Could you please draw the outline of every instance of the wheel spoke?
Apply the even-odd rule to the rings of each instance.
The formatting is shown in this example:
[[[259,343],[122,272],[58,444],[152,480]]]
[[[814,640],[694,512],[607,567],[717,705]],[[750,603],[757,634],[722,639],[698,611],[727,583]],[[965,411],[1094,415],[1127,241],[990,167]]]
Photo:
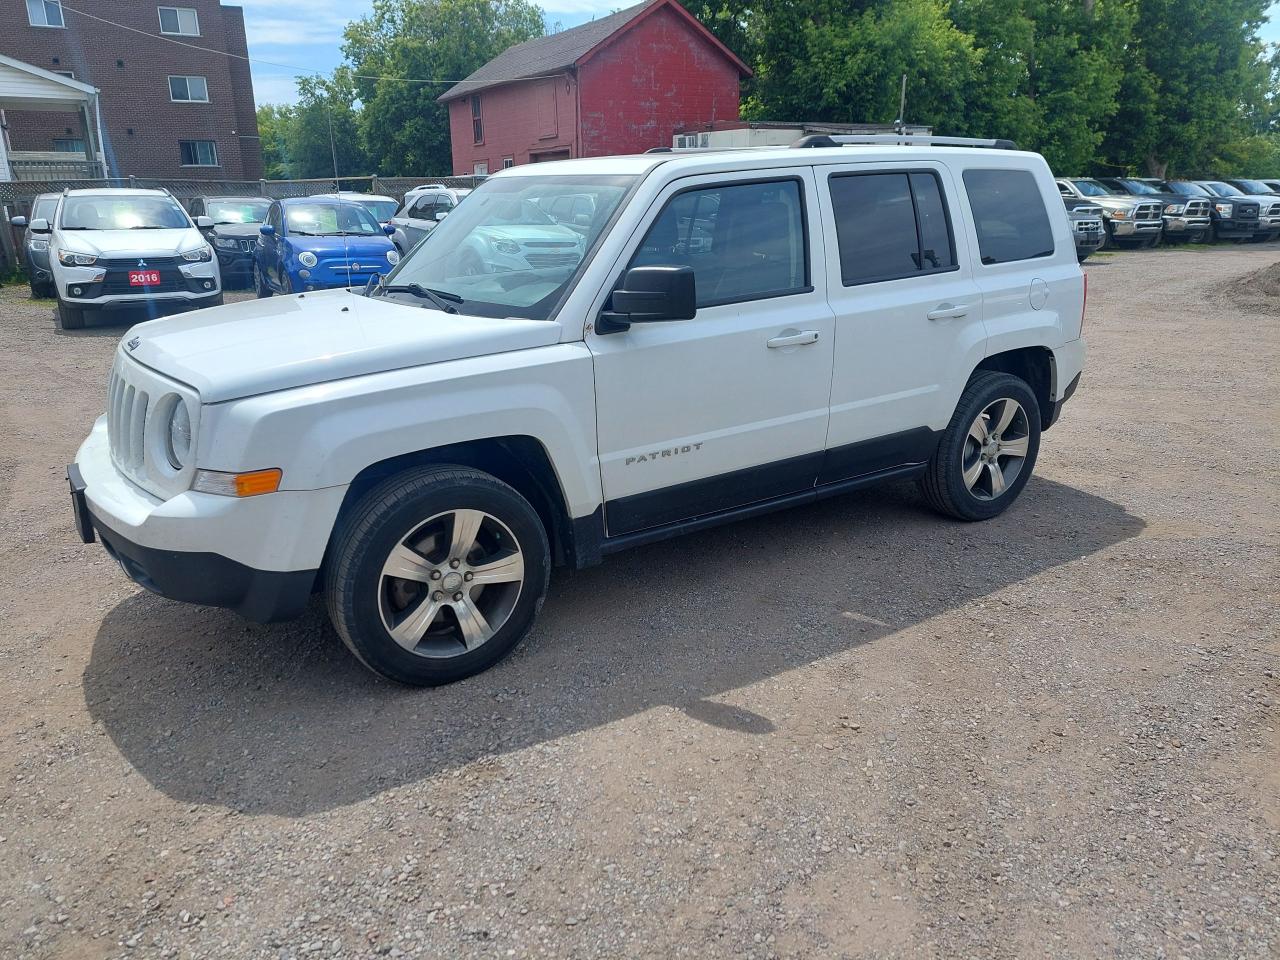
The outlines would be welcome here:
[[[1015,400],[1011,399],[1006,399],[1002,402],[1004,404],[1000,418],[996,426],[993,431],[997,438],[1002,437],[1004,433],[1009,427],[1021,408]]]
[[[992,462],[986,465],[990,483],[991,493],[993,498],[1001,494],[1005,488],[1005,480],[1003,472],[998,463]]]
[[[494,632],[486,619],[470,596],[464,596],[463,600],[452,603],[457,617],[463,642],[467,650],[471,650],[488,640]]]
[[[1025,458],[1028,452],[1028,437],[1022,437],[1001,444],[999,452],[999,456],[1009,456]]]
[[[424,557],[402,543],[393,550],[383,570],[384,575],[417,582],[428,582],[433,568]]]
[[[519,552],[514,552],[509,555],[478,566],[472,567],[470,571],[473,575],[472,584],[490,584],[523,580],[524,574],[523,555]]]
[[[438,615],[442,605],[435,601],[430,594],[424,594],[417,607],[404,617],[399,624],[390,630],[391,635],[400,646],[410,651],[414,650]]]
[[[963,479],[967,488],[972,490],[980,476],[984,466],[984,461],[979,457],[971,466],[964,471],[963,475]]]
[[[453,512],[453,527],[451,544],[449,550],[449,557],[453,559],[464,560],[473,547],[485,516],[484,512],[473,510],[463,509]]]
[[[971,426],[969,432],[969,436],[981,446],[986,444],[989,438],[988,428],[986,418],[980,415]]]

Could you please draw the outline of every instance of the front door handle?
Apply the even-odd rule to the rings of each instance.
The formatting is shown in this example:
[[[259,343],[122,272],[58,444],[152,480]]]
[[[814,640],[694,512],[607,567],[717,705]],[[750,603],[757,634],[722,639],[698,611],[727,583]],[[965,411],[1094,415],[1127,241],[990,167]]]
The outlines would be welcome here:
[[[767,347],[773,349],[814,344],[820,338],[817,330],[808,330],[791,334],[787,334],[774,337],[767,341]]]
[[[932,321],[961,318],[967,315],[970,309],[969,304],[957,304],[943,303],[933,310],[927,313],[927,318]]]

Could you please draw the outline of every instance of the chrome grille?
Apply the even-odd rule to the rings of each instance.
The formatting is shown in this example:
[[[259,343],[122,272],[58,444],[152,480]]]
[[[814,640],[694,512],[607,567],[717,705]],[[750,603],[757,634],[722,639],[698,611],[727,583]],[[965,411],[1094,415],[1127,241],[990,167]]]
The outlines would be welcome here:
[[[1188,217],[1206,217],[1210,215],[1210,205],[1208,200],[1193,200],[1186,203],[1184,215]]]
[[[568,253],[549,253],[527,252],[525,256],[526,261],[534,268],[544,268],[576,265],[579,259],[578,255],[574,252]]]
[[[136,482],[142,483],[145,477],[145,448],[144,444],[146,420],[151,399],[147,392],[128,382],[117,365],[112,372],[109,384],[108,411],[108,441],[112,459],[118,469]]]
[[[1144,203],[1137,206],[1134,216],[1135,221],[1149,221],[1162,219],[1161,206],[1155,203]]]
[[[1266,209],[1265,215],[1271,217],[1280,216],[1280,203],[1273,203]]]
[[[252,240],[240,240],[239,242],[241,251],[243,252],[250,253],[254,252],[256,242]]]

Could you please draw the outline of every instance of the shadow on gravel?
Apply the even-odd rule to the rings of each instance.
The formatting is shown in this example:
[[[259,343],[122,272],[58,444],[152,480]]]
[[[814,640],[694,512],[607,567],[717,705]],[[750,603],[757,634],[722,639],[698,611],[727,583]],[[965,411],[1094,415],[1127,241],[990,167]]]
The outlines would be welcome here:
[[[557,574],[536,631],[512,657],[485,674],[445,688],[412,691],[378,680],[359,666],[336,638],[318,601],[300,622],[269,626],[252,625],[225,611],[190,607],[139,593],[107,613],[83,679],[89,711],[148,782],[178,801],[220,804],[242,812],[298,815],[343,805],[493,755],[541,744],[661,705],[672,705],[696,720],[751,736],[770,735],[772,720],[715,699],[718,695],[880,638],[1137,535],[1144,524],[1113,503],[1051,481],[1034,479],[1009,514],[982,525],[945,522],[923,508],[910,485],[868,491],[617,555],[598,568]]]

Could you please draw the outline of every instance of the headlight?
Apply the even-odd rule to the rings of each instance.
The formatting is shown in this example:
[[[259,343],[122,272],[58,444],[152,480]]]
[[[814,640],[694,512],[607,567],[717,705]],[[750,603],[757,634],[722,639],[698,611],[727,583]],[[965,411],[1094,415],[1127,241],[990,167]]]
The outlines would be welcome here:
[[[1214,206],[1217,212],[1224,217],[1231,217],[1233,213],[1233,205],[1230,203],[1215,203]]]
[[[304,251],[298,255],[298,260],[303,266],[310,267],[315,267],[318,262],[316,255],[312,252],[308,251]]]
[[[393,265],[397,264],[401,259],[398,251],[394,250],[391,250],[386,252],[386,257],[389,263]]]
[[[500,253],[508,255],[520,255],[520,246],[516,243],[510,240],[504,239],[496,239],[491,242],[494,250]]]
[[[1172,215],[1182,214],[1186,209],[1185,204],[1173,203],[1165,206],[1165,212]]]
[[[192,442],[192,433],[190,416],[185,402],[176,396],[169,417],[166,440],[166,454],[171,466],[176,470],[182,470],[190,457]]]
[[[30,248],[34,251],[46,251],[48,248],[48,241],[44,239],[34,238],[30,242]]]
[[[217,247],[227,249],[237,249],[238,245],[236,239],[226,238],[217,238],[213,241]]]
[[[1130,208],[1128,209],[1122,209],[1114,210],[1111,214],[1112,217],[1116,219],[1126,219],[1131,216],[1135,208]]]
[[[212,249],[206,244],[198,248],[182,252],[181,256],[185,261],[192,262],[207,262],[211,260],[213,255]]]
[[[97,256],[89,254],[77,253],[70,251],[59,251],[58,257],[60,262],[65,266],[84,266],[93,265],[97,260]]]

